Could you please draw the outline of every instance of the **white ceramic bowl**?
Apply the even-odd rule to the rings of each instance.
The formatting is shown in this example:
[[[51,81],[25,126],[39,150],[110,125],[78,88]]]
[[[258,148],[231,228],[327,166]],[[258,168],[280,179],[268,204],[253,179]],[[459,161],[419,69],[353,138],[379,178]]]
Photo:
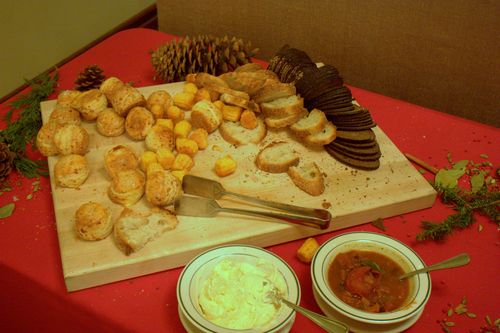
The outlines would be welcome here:
[[[260,260],[264,260],[272,265],[283,278],[285,282],[285,292],[284,297],[293,303],[300,304],[300,284],[294,272],[286,262],[276,255],[262,248],[246,245],[227,245],[214,248],[198,255],[187,264],[181,273],[177,285],[177,295],[180,319],[188,332],[193,333],[206,333],[210,332],[219,333],[244,333],[257,332],[255,329],[239,330],[222,327],[213,323],[205,318],[199,304],[199,296],[204,282],[217,264],[228,258],[253,264]],[[258,332],[277,333],[285,333],[289,331],[295,319],[295,312],[284,305],[282,305],[278,314],[264,329],[259,329]]]
[[[366,232],[353,232],[339,235],[322,244],[316,253],[311,264],[311,274],[314,288],[323,304],[336,312],[353,320],[365,323],[384,325],[398,323],[409,320],[415,316],[420,315],[430,296],[431,286],[429,273],[415,275],[409,279],[410,288],[408,297],[403,306],[391,312],[373,313],[360,310],[349,305],[336,296],[328,284],[328,269],[336,256],[340,253],[352,250],[361,250],[377,252],[390,258],[400,265],[405,272],[425,267],[421,258],[410,248],[398,240],[381,234]]]

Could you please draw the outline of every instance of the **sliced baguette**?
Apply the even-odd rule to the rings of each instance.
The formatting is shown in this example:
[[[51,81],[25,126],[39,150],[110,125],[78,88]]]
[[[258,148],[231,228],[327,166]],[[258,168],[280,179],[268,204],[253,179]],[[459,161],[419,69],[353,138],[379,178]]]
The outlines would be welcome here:
[[[296,95],[284,97],[269,102],[261,103],[261,110],[264,115],[268,117],[282,117],[286,116],[300,112],[303,108],[304,102],[303,98]]]
[[[336,127],[330,122],[328,122],[322,131],[317,133],[306,136],[302,139],[307,143],[313,145],[319,145],[323,146],[328,144],[335,140],[336,136]]]
[[[296,90],[294,85],[285,83],[277,82],[270,82],[272,83],[266,84],[253,95],[253,98],[256,103],[263,103],[272,101],[279,98],[291,96],[296,94]]]
[[[303,108],[301,110],[296,113],[281,117],[267,117],[265,118],[265,122],[268,127],[275,128],[283,128],[291,125],[299,121],[299,120],[307,115],[307,110]]]
[[[257,118],[257,126],[253,129],[248,129],[243,127],[239,122],[225,121],[219,126],[219,131],[224,140],[228,142],[237,146],[252,143],[256,144],[262,141],[265,137],[267,133],[267,129],[262,119]]]
[[[310,162],[308,163],[301,163],[297,166],[291,166],[287,172],[294,184],[302,190],[309,194],[313,196],[318,196],[324,192],[324,181],[323,176],[319,168],[315,162]]]
[[[259,152],[256,158],[255,162],[257,167],[261,170],[272,173],[281,173],[286,172],[290,167],[298,164],[300,159],[299,155],[293,151],[292,147],[286,142],[281,141],[279,142],[274,142],[268,145]]]
[[[155,207],[149,211],[137,212],[125,207],[115,224],[114,229],[114,235],[116,243],[123,252],[128,255],[133,252],[138,251],[151,241],[157,238],[167,230],[171,230],[176,228],[178,221],[175,215],[167,210]]]
[[[328,121],[325,114],[321,111],[317,109],[313,109],[308,115],[308,116],[301,119],[297,122],[290,126],[291,131],[298,137],[302,137],[320,132],[324,129]]]
[[[222,122],[223,118],[222,113],[219,108],[209,101],[205,100],[201,100],[195,104],[192,108],[191,117],[191,122],[193,126],[199,128],[203,128],[210,133],[214,131],[219,127]]]

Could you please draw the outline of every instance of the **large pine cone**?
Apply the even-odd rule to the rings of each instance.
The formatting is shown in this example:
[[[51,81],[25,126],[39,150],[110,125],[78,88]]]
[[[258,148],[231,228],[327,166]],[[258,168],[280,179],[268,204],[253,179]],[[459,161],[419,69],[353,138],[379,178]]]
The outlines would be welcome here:
[[[158,78],[167,83],[185,80],[187,74],[193,73],[204,72],[214,75],[219,75],[231,71],[240,66],[250,62],[252,57],[258,52],[258,49],[251,49],[251,43],[244,43],[242,39],[238,39],[234,37],[230,40],[226,35],[223,39],[205,35],[192,38],[186,37],[179,40],[174,40],[161,46],[155,51],[151,51],[151,61],[156,73],[154,79]]]
[[[84,91],[99,88],[102,82],[104,81],[105,77],[101,68],[96,65],[91,65],[87,67],[80,73],[75,81],[76,89],[80,91]]]
[[[8,145],[2,142],[0,142],[0,182],[7,178],[10,173],[11,173],[13,166],[13,161],[14,155],[9,149]]]

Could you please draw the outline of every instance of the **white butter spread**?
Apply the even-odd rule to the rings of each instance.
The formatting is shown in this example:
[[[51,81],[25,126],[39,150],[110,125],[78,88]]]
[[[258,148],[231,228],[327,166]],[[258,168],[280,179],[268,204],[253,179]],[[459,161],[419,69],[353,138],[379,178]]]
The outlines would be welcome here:
[[[276,287],[282,295],[286,295],[286,283],[282,275],[275,267],[265,260],[259,260],[255,263],[251,263],[233,259],[222,259],[211,271],[202,285],[199,297],[199,304],[205,317],[210,321],[222,327],[234,329],[258,329],[270,324],[277,315],[282,307],[271,302],[268,293]]]

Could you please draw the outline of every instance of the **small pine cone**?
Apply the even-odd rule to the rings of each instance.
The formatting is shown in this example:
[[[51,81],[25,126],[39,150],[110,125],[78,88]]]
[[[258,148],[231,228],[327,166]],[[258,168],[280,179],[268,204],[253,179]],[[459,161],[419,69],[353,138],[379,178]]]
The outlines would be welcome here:
[[[91,65],[87,67],[80,73],[75,81],[76,89],[80,91],[84,91],[99,88],[102,82],[104,81],[105,77],[101,68],[96,65]]]
[[[2,181],[9,176],[13,168],[13,161],[14,155],[9,149],[8,145],[2,142],[0,142],[0,181]]]
[[[151,61],[156,73],[154,79],[158,78],[167,83],[185,80],[187,74],[205,72],[214,75],[219,75],[231,71],[240,66],[250,62],[252,57],[258,52],[258,49],[251,49],[251,43],[244,43],[242,39],[238,39],[234,37],[230,40],[226,35],[223,39],[205,35],[192,38],[186,37],[179,40],[174,40],[161,46],[155,51],[151,51]]]

